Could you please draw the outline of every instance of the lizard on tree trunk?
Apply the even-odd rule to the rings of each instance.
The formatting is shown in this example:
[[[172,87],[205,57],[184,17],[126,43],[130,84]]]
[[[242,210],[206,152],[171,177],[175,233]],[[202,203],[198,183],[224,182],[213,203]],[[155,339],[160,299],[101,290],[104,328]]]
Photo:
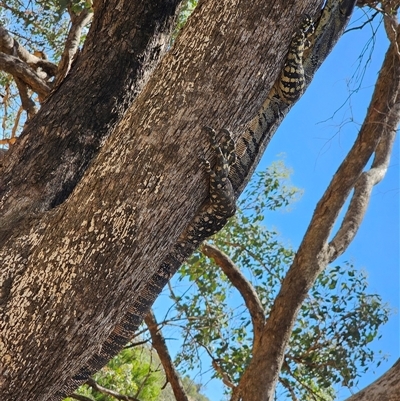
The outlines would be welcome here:
[[[132,337],[158,295],[186,258],[192,254],[202,241],[221,229],[229,217],[233,215],[235,200],[239,196],[258,163],[266,147],[277,128],[294,103],[301,95],[316,71],[328,55],[343,32],[349,20],[355,5],[355,0],[328,0],[318,20],[314,31],[310,18],[306,16],[293,38],[280,76],[260,109],[243,134],[234,148],[228,130],[221,130],[223,137],[221,144],[217,142],[214,131],[207,127],[217,159],[216,165],[213,170],[206,164],[207,170],[210,174],[210,195],[192,221],[146,286],[142,288],[136,302],[128,309],[123,318],[100,348],[75,375],[52,397],[47,401],[58,401],[67,395],[108,362]],[[222,190],[214,185],[218,181],[217,177],[228,186]],[[227,205],[225,214],[218,205]],[[309,47],[309,52],[303,57],[305,49]]]

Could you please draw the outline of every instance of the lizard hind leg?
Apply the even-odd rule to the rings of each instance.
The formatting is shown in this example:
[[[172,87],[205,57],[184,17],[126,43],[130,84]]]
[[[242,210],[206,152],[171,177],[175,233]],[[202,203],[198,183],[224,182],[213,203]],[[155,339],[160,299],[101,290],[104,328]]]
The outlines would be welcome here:
[[[236,208],[235,196],[229,176],[230,168],[235,157],[231,156],[235,151],[234,143],[228,130],[222,130],[223,137],[220,144],[217,140],[215,131],[209,127],[202,127],[208,133],[210,140],[211,146],[216,156],[215,164],[212,168],[209,161],[204,158],[201,159],[210,178],[209,189],[209,197],[203,205],[188,227],[178,240],[179,245],[181,250],[186,248],[191,249],[198,246],[203,240],[219,231],[226,223],[228,218],[232,216],[235,212]]]

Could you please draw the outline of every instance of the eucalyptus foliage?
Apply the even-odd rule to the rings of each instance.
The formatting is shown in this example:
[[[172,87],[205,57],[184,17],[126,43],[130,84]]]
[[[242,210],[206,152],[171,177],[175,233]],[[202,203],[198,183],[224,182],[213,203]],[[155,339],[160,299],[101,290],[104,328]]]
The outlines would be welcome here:
[[[295,396],[302,400],[313,399],[331,400],[334,396],[333,386],[337,383],[350,387],[355,385],[359,376],[377,359],[369,345],[378,335],[378,328],[388,320],[389,311],[379,295],[367,293],[367,277],[350,263],[344,263],[340,266],[331,266],[321,274],[301,309],[289,345],[280,379],[279,394],[289,397]],[[180,326],[184,341],[176,359],[177,364],[182,372],[197,370],[204,364],[204,356],[209,355],[223,370],[219,372],[214,371],[214,377],[228,377],[233,384],[237,384],[251,357],[252,351],[253,332],[250,315],[237,291],[214,261],[197,252],[180,270],[180,277],[176,286],[181,291],[171,290],[171,296],[175,304],[167,319]],[[252,284],[264,308],[266,319],[283,280],[294,256],[294,251],[282,242],[277,232],[268,228],[264,222],[272,211],[288,207],[300,195],[300,191],[287,183],[290,173],[280,161],[274,164],[265,172],[257,174],[239,202],[239,210],[226,227],[212,239],[213,244],[229,256]]]
[[[98,384],[123,396],[135,397],[143,401],[154,401],[159,400],[162,385],[165,383],[164,375],[160,372],[158,359],[152,360],[152,353],[146,348],[127,348],[123,350],[114,358],[100,371],[92,377]],[[97,401],[115,401],[114,397],[102,393],[95,390],[91,387],[84,385],[79,388],[76,393]],[[72,401],[71,397],[64,400],[67,401]]]
[[[92,6],[91,1],[85,0],[41,0],[31,1],[8,0],[0,2],[0,25],[4,27],[14,39],[31,53],[46,58],[56,64],[59,62],[62,53],[70,25],[70,12],[78,13],[84,9]],[[0,110],[1,130],[0,139],[8,138],[19,135],[26,120],[26,112],[20,114],[22,110],[18,91],[14,81],[10,75],[0,71],[0,84],[1,90],[0,97],[1,105]],[[85,38],[85,30],[82,36],[82,44]]]

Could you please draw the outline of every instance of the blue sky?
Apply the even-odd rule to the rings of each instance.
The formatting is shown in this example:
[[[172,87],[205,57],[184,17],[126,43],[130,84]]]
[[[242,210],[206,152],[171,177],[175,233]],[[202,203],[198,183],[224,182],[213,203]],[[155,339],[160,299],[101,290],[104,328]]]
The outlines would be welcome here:
[[[264,170],[272,161],[282,158],[282,152],[285,156],[285,164],[294,170],[291,182],[304,190],[304,194],[299,202],[293,204],[291,212],[281,213],[271,213],[267,215],[266,225],[279,231],[283,241],[289,244],[296,250],[306,230],[316,205],[353,142],[364,119],[378,73],[388,46],[388,41],[382,26],[379,30],[374,43],[370,42],[372,35],[372,28],[368,25],[361,30],[355,30],[344,35],[319,71],[305,94],[292,110],[275,135],[266,151],[259,168]],[[338,259],[334,264],[350,261],[358,268],[367,273],[369,285],[368,292],[380,294],[385,302],[389,303],[394,311],[388,323],[381,330],[381,340],[375,340],[371,347],[376,351],[380,351],[389,358],[378,367],[374,367],[361,378],[358,387],[363,388],[385,372],[399,357],[399,242],[399,139],[397,138],[389,169],[385,178],[374,190],[366,216],[356,237],[343,256]],[[215,380],[207,383],[204,392],[212,401],[223,400],[221,384]],[[339,401],[347,398],[351,393],[344,389],[339,392]],[[353,22],[362,15],[362,11],[357,10]],[[172,349],[176,347],[177,343],[173,341],[168,344]],[[364,57],[359,60],[364,48]],[[359,21],[350,26],[360,25]]]
[[[372,36],[371,26],[367,26],[360,30],[356,30],[344,35],[328,59],[322,66],[305,94],[284,121],[266,151],[259,168],[264,169],[273,161],[281,158],[285,153],[285,164],[293,169],[293,184],[305,190],[301,200],[292,206],[292,211],[285,213],[269,213],[266,223],[270,228],[275,227],[280,233],[283,241],[290,244],[295,250],[303,237],[317,202],[352,144],[365,115],[372,93],[376,78],[388,46],[388,41],[382,27],[378,31],[375,42],[366,50],[365,56],[360,62],[360,55]],[[346,252],[336,263],[351,260],[355,266],[367,272],[370,285],[368,291],[378,293],[394,310],[399,308],[399,283],[399,139],[397,139],[390,166],[384,181],[375,188],[365,219],[355,239]],[[380,367],[372,369],[360,379],[359,388],[363,388],[388,369],[399,356],[399,313],[394,311],[389,322],[381,329],[382,338],[373,342],[373,349],[388,356],[388,360],[383,362]],[[207,383],[204,393],[213,401],[222,400],[222,385],[217,381]],[[373,51],[362,81],[356,80],[370,55],[370,50],[373,45]],[[346,389],[339,392],[340,399],[344,399],[350,395]],[[176,345],[176,341],[169,341],[172,352]],[[359,9],[353,21],[363,14]],[[356,72],[361,61],[361,69]]]
[[[294,205],[291,213],[270,213],[267,224],[277,228],[281,235],[296,249],[301,241],[317,203],[353,142],[366,113],[376,79],[388,46],[388,41],[382,26],[379,30],[371,57],[368,49],[362,63],[370,56],[370,61],[362,81],[352,78],[360,62],[359,57],[372,35],[371,27],[367,26],[360,30],[355,30],[344,35],[319,71],[305,94],[283,122],[268,148],[260,164],[260,168],[267,166],[281,153],[285,153],[285,163],[295,171],[292,180],[295,185],[304,189],[304,194],[301,200]],[[379,368],[375,368],[363,376],[359,383],[360,389],[364,387],[392,366],[399,356],[399,289],[400,285],[399,266],[399,138],[397,138],[389,169],[384,180],[375,187],[367,213],[357,236],[338,262],[352,261],[356,267],[365,271],[368,276],[369,292],[378,294],[396,310],[391,316],[390,321],[381,330],[382,338],[373,342],[373,349],[382,351],[389,358]],[[339,395],[342,400],[351,394],[347,391],[341,391]],[[359,10],[353,21],[361,14]],[[350,100],[343,104],[350,94]],[[358,88],[358,92],[350,93]]]

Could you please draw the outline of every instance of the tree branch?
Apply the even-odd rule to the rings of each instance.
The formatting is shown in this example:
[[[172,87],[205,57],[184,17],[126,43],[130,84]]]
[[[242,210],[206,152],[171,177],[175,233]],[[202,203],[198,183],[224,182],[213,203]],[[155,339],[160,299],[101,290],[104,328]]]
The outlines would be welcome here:
[[[400,359],[398,359],[392,367],[388,371],[375,381],[364,389],[347,399],[346,401],[394,401],[400,399]]]
[[[152,340],[152,345],[156,350],[162,364],[164,368],[165,373],[175,395],[176,401],[190,401],[184,389],[178,374],[175,368],[167,348],[164,337],[159,329],[154,313],[151,311],[145,316],[144,320],[149,330]]]
[[[137,398],[125,395],[123,395],[115,391],[106,388],[102,386],[97,383],[91,378],[85,383],[95,390],[103,394],[114,397],[118,400],[127,401],[139,401]]]
[[[18,89],[21,101],[22,108],[27,111],[29,119],[30,118],[36,114],[38,110],[35,103],[29,96],[28,91],[28,87],[23,80],[17,77],[14,77],[14,79]]]
[[[70,395],[69,398],[71,398],[75,399],[79,401],[93,401],[93,399],[79,394],[74,393]]]
[[[376,147],[373,162],[370,169],[362,173],[354,185],[354,192],[347,211],[340,228],[333,239],[329,244],[329,249],[330,255],[329,262],[331,262],[343,253],[354,238],[360,226],[368,206],[373,187],[383,179],[389,166],[390,157],[396,135],[396,131],[400,120],[400,80],[392,76],[400,73],[400,53],[398,52],[400,36],[396,34],[396,41],[391,40],[391,46],[388,52],[392,49],[387,62],[390,63],[392,59],[395,66],[397,62],[397,68],[392,71],[388,71],[388,79],[393,80],[394,94],[389,94],[388,99],[384,94],[385,85],[388,85],[388,80],[378,79],[377,85],[374,94],[376,110],[374,110],[370,107],[358,137],[369,137],[372,141],[377,136],[381,137]],[[391,23],[395,28],[396,33],[399,29],[399,24],[395,19],[391,19]],[[376,113],[377,110],[384,110],[381,112]],[[390,105],[388,110],[386,105]],[[392,24],[396,22],[395,26]]]
[[[330,262],[334,260],[345,251],[354,238],[361,224],[368,206],[373,187],[381,181],[384,177],[388,168],[390,157],[396,134],[396,132],[393,128],[390,132],[385,132],[385,135],[380,142],[375,153],[375,158],[371,168],[362,174],[355,184],[354,191],[351,201],[341,226],[337,233],[329,245],[331,254]]]
[[[36,70],[39,66],[46,74],[39,76],[43,79],[48,79],[48,78],[56,75],[58,67],[52,63],[47,60],[30,53],[26,48],[20,45],[18,41],[14,39],[4,27],[0,26],[0,51],[9,55],[17,57],[21,60]]]
[[[220,267],[234,287],[237,289],[243,298],[251,316],[254,333],[254,347],[256,347],[258,343],[263,330],[265,322],[265,312],[263,307],[254,288],[230,258],[223,252],[216,247],[206,242],[202,244],[200,249],[203,254],[210,258],[214,259],[215,263]]]
[[[35,72],[25,63],[18,58],[4,53],[0,53],[0,69],[12,75],[16,79],[18,78],[31,87],[33,91],[37,93],[40,97],[45,98],[49,94],[51,89],[49,85]]]
[[[71,27],[66,40],[63,53],[58,67],[58,71],[55,82],[55,87],[59,85],[68,73],[71,67],[74,58],[77,54],[79,47],[80,40],[83,27],[87,25],[91,20],[93,16],[93,11],[90,9],[85,9],[77,15],[72,10],[70,6],[68,9],[71,19]]]
[[[225,371],[218,362],[215,358],[214,359],[210,353],[209,354],[212,360],[212,365],[216,372],[218,372],[220,375],[224,384],[228,387],[232,389],[235,389],[236,387],[233,383],[231,378]],[[208,353],[208,348],[207,351]]]
[[[268,400],[273,396],[273,384],[277,381],[282,363],[286,346],[298,311],[308,292],[318,275],[337,255],[339,244],[341,253],[348,244],[343,235],[344,228],[339,230],[339,234],[329,246],[327,241],[341,209],[351,191],[356,187],[352,208],[360,207],[356,202],[362,200],[361,192],[365,178],[370,180],[367,187],[380,180],[387,162],[392,136],[399,122],[398,102],[400,90],[400,59],[397,49],[400,36],[398,34],[396,43],[391,43],[385,57],[364,123],[353,146],[339,168],[317,206],[307,231],[272,308],[262,336],[262,345],[243,376],[238,390],[234,396],[251,392],[256,385],[254,377],[260,378],[257,372],[264,368],[267,373],[262,383],[271,391]],[[352,217],[360,218],[363,210],[358,210],[356,214],[345,216],[344,224],[353,224],[355,230],[361,221],[350,222]],[[376,155],[371,171],[363,175],[363,171],[374,151]]]

